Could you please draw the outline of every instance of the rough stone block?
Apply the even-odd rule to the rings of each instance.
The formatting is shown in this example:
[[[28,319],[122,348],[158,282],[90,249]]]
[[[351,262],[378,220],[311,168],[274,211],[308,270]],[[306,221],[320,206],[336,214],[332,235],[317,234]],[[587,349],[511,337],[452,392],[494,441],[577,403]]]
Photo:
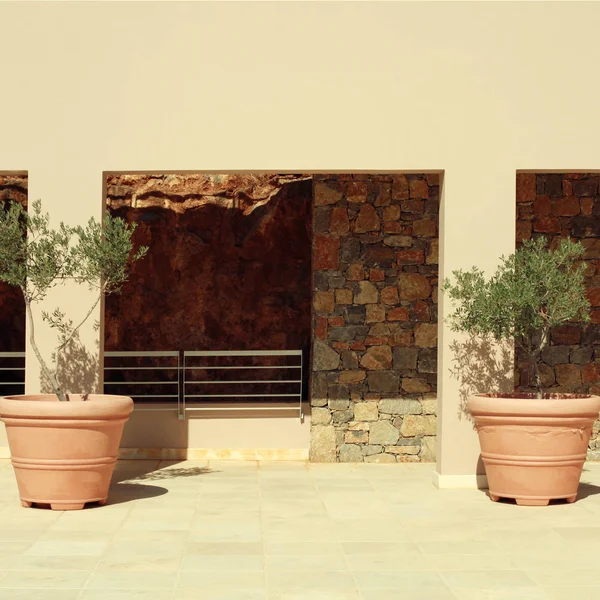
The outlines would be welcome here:
[[[311,426],[322,425],[329,425],[331,421],[331,415],[330,411],[326,408],[312,408],[311,413]]]
[[[410,317],[409,318],[409,313],[407,308],[403,307],[397,307],[389,310],[387,316],[387,321],[393,321],[408,322]]]
[[[347,370],[353,370],[358,368],[358,357],[356,352],[349,350],[343,350],[341,355],[342,363],[343,368]]]
[[[326,235],[320,234],[315,234],[314,239],[313,266],[314,270],[337,270],[339,263],[340,237],[335,236]]]
[[[335,290],[335,304],[352,304],[353,299],[353,295],[352,291],[348,289],[343,288]]]
[[[429,242],[427,251],[426,260],[426,264],[431,265],[438,264],[439,260],[439,239],[434,239]]]
[[[385,448],[386,453],[395,454],[401,454],[418,455],[421,449],[421,445],[402,445],[400,446],[389,446]]]
[[[380,304],[367,304],[366,307],[366,323],[372,323],[381,322],[385,321],[386,316],[385,311],[385,307]]]
[[[381,300],[384,304],[392,306],[398,303],[399,301],[398,289],[393,286],[388,286],[383,288],[381,292]]]
[[[386,207],[383,212],[383,218],[385,222],[393,221],[397,221],[400,219],[401,211],[399,205],[392,205]]]
[[[345,443],[340,446],[339,458],[340,462],[363,462],[363,457],[362,452],[360,446],[353,444],[347,444]]]
[[[375,208],[370,204],[366,204],[361,207],[359,213],[354,224],[354,230],[357,234],[370,232],[373,231],[379,231],[381,225],[379,216]]]
[[[335,428],[330,425],[325,426],[317,426],[311,427],[310,435],[311,439],[309,453],[310,462],[336,462],[337,455],[336,450],[336,439]]]
[[[404,437],[427,436],[434,436],[436,433],[436,417],[432,415],[406,415],[403,419],[402,426],[400,432]]]
[[[402,347],[395,347],[393,350],[393,364],[395,370],[416,370],[419,352],[418,348]]]
[[[354,410],[354,416],[356,421],[366,421],[370,422],[378,420],[379,416],[377,404],[376,402],[359,402],[354,404],[353,408]]]
[[[360,240],[354,237],[345,237],[341,239],[339,258],[342,263],[354,263],[360,258],[361,248]],[[317,268],[313,263],[313,269]]]
[[[436,458],[436,437],[432,436],[426,436],[421,439],[421,447],[420,460],[423,462],[435,462]]]
[[[392,200],[398,200],[405,199],[409,197],[409,186],[408,181],[406,175],[399,174],[393,176],[392,191]]]
[[[378,302],[378,290],[376,286],[372,283],[368,281],[360,281],[358,285],[359,292],[355,294],[354,300],[355,304],[373,304]]]
[[[353,420],[354,416],[353,415],[353,411],[350,409],[346,410],[334,411],[332,416],[333,424],[339,426],[347,423]]]
[[[375,245],[371,245],[366,247],[364,254],[364,264],[369,267],[390,268],[394,265],[396,258],[396,252],[390,247],[383,247]]]
[[[362,370],[352,370],[350,371],[344,371],[340,373],[339,380],[340,384],[352,384],[361,383],[365,380],[366,376],[366,372]]]
[[[345,325],[345,326],[332,329],[329,334],[329,341],[344,341],[349,342],[353,340],[364,338],[368,333],[368,325]]]
[[[415,344],[420,347],[425,348],[432,348],[437,346],[437,331],[438,327],[437,324],[423,323],[415,325]]]
[[[329,407],[333,410],[341,410],[349,407],[349,390],[348,385],[335,384],[333,385],[329,385],[328,389]]]
[[[377,454],[379,454],[383,451],[383,447],[379,445],[366,445],[361,447],[361,449],[364,456],[369,456]]]
[[[368,349],[361,359],[361,365],[365,368],[371,370],[389,370],[392,365],[392,351],[390,347],[385,345],[380,346],[373,346]]]
[[[330,371],[338,369],[340,362],[340,355],[326,343],[318,340],[315,340],[313,344],[313,371]]]
[[[541,352],[542,360],[548,364],[553,365],[568,363],[570,355],[570,348],[567,346],[548,346]]]
[[[580,367],[574,364],[560,364],[555,366],[556,378],[559,385],[564,386],[576,386],[581,384],[582,378]]]
[[[406,300],[410,300],[427,299],[431,294],[431,286],[426,276],[416,273],[401,273],[398,278],[398,285],[400,298]]]
[[[409,182],[409,194],[410,198],[428,199],[429,195],[429,187],[426,180],[422,179],[411,179]]]
[[[314,295],[314,301],[313,305],[316,312],[325,313],[333,313],[335,308],[334,294],[331,292],[317,291]]]
[[[413,222],[413,235],[423,237],[437,237],[437,221],[430,219],[422,219]]]
[[[395,248],[400,247],[407,248],[412,246],[413,242],[413,237],[406,235],[391,235],[386,237],[385,236],[383,243],[387,246]]]
[[[368,431],[349,430],[345,434],[344,441],[348,444],[363,444],[368,442]]]
[[[359,281],[365,278],[364,266],[360,263],[352,263],[348,268],[347,273],[346,271],[348,281]]]
[[[425,258],[423,250],[415,249],[410,250],[402,250],[397,253],[398,264],[405,265],[417,265],[425,263]]]
[[[367,202],[367,189],[366,182],[362,181],[352,181],[347,184],[346,191],[346,197],[349,203],[359,204]]]
[[[378,421],[371,424],[369,434],[369,444],[374,445],[395,445],[399,438],[400,434],[397,428],[392,425],[389,421]]]
[[[330,227],[331,233],[343,235],[349,233],[349,224],[348,213],[346,207],[339,206],[333,208],[331,212],[330,221]]]
[[[424,349],[419,352],[418,367],[419,374],[420,373],[432,374],[437,372],[437,348],[431,349]]]
[[[402,380],[402,389],[406,392],[410,394],[415,394],[427,392],[431,391],[431,387],[425,380],[416,378],[410,378],[404,377]]]
[[[593,353],[593,349],[590,347],[581,347],[576,349],[571,352],[570,361],[572,363],[582,365],[587,364],[592,361]]]
[[[314,188],[314,198],[315,206],[323,206],[335,204],[342,198],[343,194],[336,182],[322,181],[315,181]]]
[[[399,398],[390,398],[392,399],[384,398],[379,403],[379,411],[382,413],[397,415],[417,415],[422,413],[422,404],[418,400]]]
[[[346,306],[344,309],[345,321],[349,324],[363,324],[366,319],[366,306]]]
[[[422,409],[423,413],[429,415],[433,415],[437,414],[437,399],[425,399],[421,401]]]
[[[368,373],[368,384],[370,392],[375,392],[387,394],[399,393],[400,380],[399,375],[392,371],[373,371]]]

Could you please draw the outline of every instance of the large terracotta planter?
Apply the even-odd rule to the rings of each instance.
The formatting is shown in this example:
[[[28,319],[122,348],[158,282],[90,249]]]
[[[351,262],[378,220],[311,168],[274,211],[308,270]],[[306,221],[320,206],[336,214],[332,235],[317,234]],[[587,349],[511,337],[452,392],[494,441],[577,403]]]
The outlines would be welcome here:
[[[50,505],[53,510],[67,510],[82,509],[87,502],[105,503],[117,456],[124,425],[133,409],[133,402],[130,397],[91,394],[85,397],[71,393],[69,402],[61,402],[53,395],[33,395],[11,396],[0,399],[0,419],[5,423],[12,461],[23,506],[31,507],[33,503]]]
[[[551,499],[565,499],[569,502],[575,502],[581,474],[593,425],[600,411],[600,397],[574,394],[546,395],[542,400],[527,394],[475,395],[469,399],[468,406],[475,422],[479,437],[482,457],[487,475],[490,497],[495,501],[502,497],[515,499],[518,505],[547,505]]]

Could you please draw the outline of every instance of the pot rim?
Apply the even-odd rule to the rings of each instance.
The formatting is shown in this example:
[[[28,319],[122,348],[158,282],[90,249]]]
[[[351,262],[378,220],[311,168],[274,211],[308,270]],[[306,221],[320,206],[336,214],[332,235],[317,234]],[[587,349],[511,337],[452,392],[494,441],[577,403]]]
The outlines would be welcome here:
[[[90,394],[88,400],[82,401],[82,395],[73,394],[74,398],[70,401],[60,402],[55,394],[24,394],[0,398],[0,419],[79,419],[110,418],[123,417],[127,418],[133,410],[134,406],[133,400],[127,396],[96,394]]]

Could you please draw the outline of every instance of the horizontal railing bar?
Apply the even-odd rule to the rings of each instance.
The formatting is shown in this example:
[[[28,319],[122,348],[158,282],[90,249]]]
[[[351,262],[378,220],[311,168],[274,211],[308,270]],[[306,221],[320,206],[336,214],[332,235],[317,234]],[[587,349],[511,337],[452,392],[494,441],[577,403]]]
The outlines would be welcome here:
[[[125,381],[121,382],[113,381],[105,381],[104,384],[107,385],[178,385],[178,381]]]
[[[134,411],[167,411],[171,412],[172,411],[177,412],[179,408],[175,407],[152,407],[141,405],[140,406],[139,404],[134,406]]]
[[[0,387],[4,385],[18,385],[22,386],[26,384],[25,383],[24,381],[19,381],[21,382],[0,382]]]
[[[116,352],[110,351],[103,353],[105,357],[167,357],[179,357],[179,351],[159,351],[137,352],[132,351],[120,352]]]
[[[25,358],[27,353],[23,352],[0,352],[0,358]]]
[[[177,366],[164,366],[142,367],[133,367],[123,366],[121,367],[104,367],[104,370],[122,371],[145,370],[177,370],[181,368]]]
[[[300,369],[302,365],[275,365],[273,366],[198,366],[192,367],[186,365],[185,370],[202,370],[225,369],[233,370],[244,369]]]
[[[131,395],[128,397],[135,398],[177,398],[180,396],[171,394],[170,395],[150,394],[138,395],[140,394],[136,395]]]
[[[289,410],[293,410],[297,411],[300,409],[296,406],[292,407],[287,406],[283,407],[186,407],[184,412],[191,411],[222,411],[235,410],[258,411],[266,411]]]
[[[216,394],[212,395],[200,394],[185,394],[186,398],[227,398],[225,397],[233,398],[268,397],[293,397],[297,398],[301,396],[297,394]]]
[[[184,356],[188,356],[192,357],[197,356],[204,356],[208,357],[213,356],[287,356],[291,355],[298,356],[302,354],[302,350],[284,350],[280,351],[184,351]]]
[[[266,380],[244,381],[240,380],[226,381],[194,381],[186,380],[185,383],[188,384],[218,384],[223,385],[236,383],[237,384],[270,384],[275,383],[298,384],[303,382],[300,380]]]
[[[0,371],[24,371],[26,370],[25,367],[2,367],[1,366]]]

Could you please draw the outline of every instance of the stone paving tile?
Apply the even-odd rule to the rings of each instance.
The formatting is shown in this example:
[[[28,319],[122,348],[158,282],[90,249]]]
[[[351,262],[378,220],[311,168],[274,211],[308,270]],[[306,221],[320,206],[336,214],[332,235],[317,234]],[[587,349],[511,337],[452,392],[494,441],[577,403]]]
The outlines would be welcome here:
[[[0,598],[10,600],[401,600],[561,600],[596,596],[600,590],[596,556],[600,509],[600,465],[587,464],[581,498],[574,505],[558,504],[540,508],[520,507],[508,502],[493,503],[479,490],[436,490],[431,483],[432,465],[309,464],[304,462],[150,461],[127,461],[118,465],[108,506],[64,513],[20,507],[9,462],[0,460]]]

